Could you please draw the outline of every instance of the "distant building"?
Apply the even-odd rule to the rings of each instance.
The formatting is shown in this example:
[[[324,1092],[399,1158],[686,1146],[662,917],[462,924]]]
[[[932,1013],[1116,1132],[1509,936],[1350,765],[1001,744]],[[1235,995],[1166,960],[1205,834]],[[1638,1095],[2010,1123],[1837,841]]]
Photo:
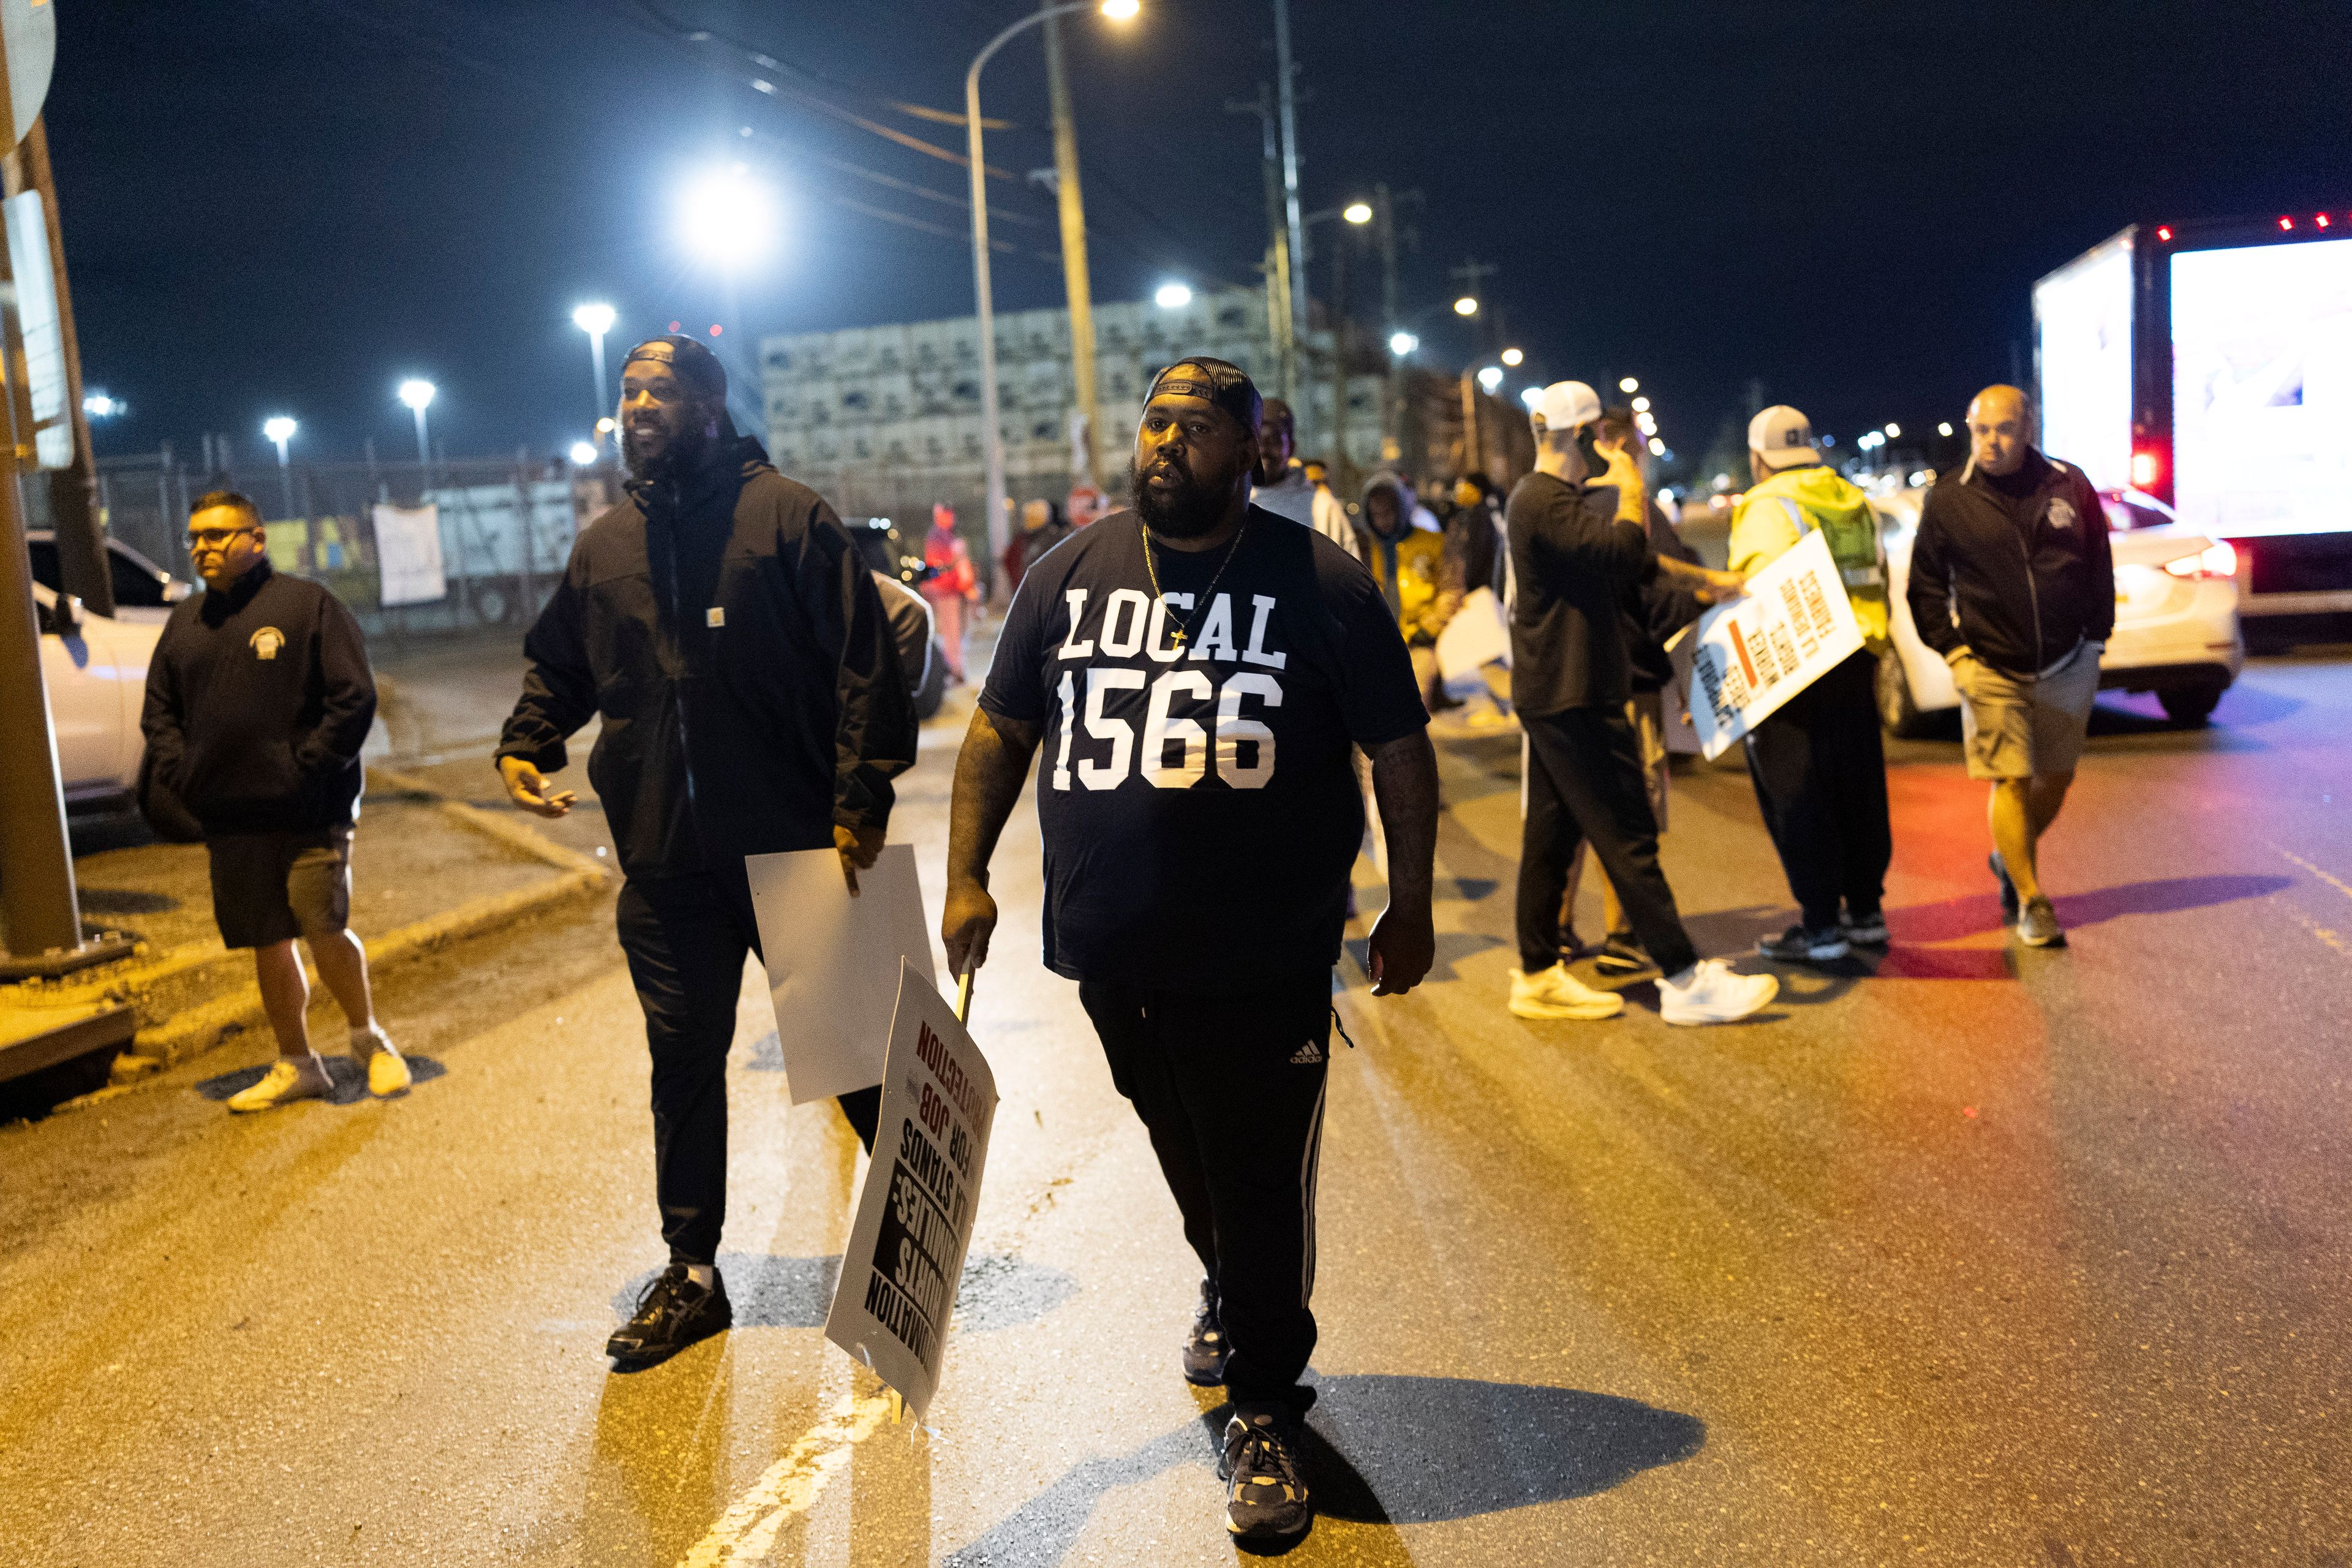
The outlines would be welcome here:
[[[768,447],[779,468],[824,492],[844,513],[924,517],[934,500],[957,505],[968,536],[978,538],[984,475],[976,317],[770,337],[760,347]],[[1209,354],[1238,364],[1275,395],[1263,292],[1235,288],[1200,293],[1185,307],[1168,309],[1150,302],[1106,302],[1095,306],[1099,442],[1105,489],[1119,494],[1145,392],[1157,371],[1187,353]],[[1036,496],[1061,500],[1071,487],[1074,465],[1067,310],[1054,309],[1002,313],[994,317],[1001,420],[1010,496],[1015,504]],[[1298,400],[1303,455],[1329,456],[1333,397],[1328,330],[1312,332],[1305,359],[1318,370]],[[1380,458],[1381,376],[1357,373],[1349,377],[1345,439],[1348,462],[1359,470],[1376,467]]]

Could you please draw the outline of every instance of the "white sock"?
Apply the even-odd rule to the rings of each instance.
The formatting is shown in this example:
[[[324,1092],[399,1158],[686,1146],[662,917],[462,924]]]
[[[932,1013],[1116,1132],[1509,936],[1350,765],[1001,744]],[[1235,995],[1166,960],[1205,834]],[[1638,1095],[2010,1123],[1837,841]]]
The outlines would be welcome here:
[[[717,1277],[715,1265],[688,1265],[688,1279],[694,1283],[706,1289],[714,1288]]]

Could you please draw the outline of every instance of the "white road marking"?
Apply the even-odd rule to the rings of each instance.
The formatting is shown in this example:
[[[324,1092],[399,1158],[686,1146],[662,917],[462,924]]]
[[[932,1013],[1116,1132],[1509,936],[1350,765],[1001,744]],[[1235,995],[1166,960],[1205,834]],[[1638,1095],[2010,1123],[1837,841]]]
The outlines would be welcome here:
[[[891,1413],[892,1401],[887,1390],[863,1397],[849,1392],[719,1518],[704,1538],[681,1558],[677,1568],[713,1568],[766,1561],[784,1526],[809,1509],[833,1478],[848,1464],[854,1446],[870,1436]]]

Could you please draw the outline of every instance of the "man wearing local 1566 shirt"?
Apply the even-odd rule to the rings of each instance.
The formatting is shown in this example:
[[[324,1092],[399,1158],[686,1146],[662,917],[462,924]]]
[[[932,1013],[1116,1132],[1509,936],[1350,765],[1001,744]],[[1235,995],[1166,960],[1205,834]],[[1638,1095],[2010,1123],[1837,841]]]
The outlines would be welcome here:
[[[1389,904],[1369,937],[1373,994],[1398,994],[1423,980],[1433,958],[1431,889],[1437,804],[1436,763],[1407,649],[1370,573],[1317,531],[1248,504],[1260,429],[1260,397],[1245,374],[1222,360],[1190,358],[1160,373],[1146,403],[1131,474],[1137,510],[1104,519],[1035,563],[1013,602],[957,768],[942,935],[954,968],[984,959],[997,913],[987,889],[987,863],[1036,755],[1045,879],[1045,962],[1076,982],[1118,1088],[1142,1119],[1207,1278],[1182,1370],[1197,1384],[1224,1384],[1234,1407],[1223,1444],[1229,1530],[1246,1540],[1292,1539],[1313,1520],[1295,1432],[1313,1392],[1297,1386],[1313,1346],[1314,1208],[1335,963],[1363,820],[1350,747],[1369,754],[1390,860]]]

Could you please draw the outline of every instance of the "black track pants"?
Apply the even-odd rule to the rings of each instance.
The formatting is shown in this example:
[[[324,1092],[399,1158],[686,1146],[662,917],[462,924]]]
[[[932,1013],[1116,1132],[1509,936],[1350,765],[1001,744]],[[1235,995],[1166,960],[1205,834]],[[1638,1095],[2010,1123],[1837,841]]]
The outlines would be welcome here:
[[[1590,841],[1636,938],[1665,976],[1676,975],[1697,960],[1658,861],[1657,832],[1636,739],[1622,707],[1576,709],[1520,721],[1528,740],[1527,808],[1517,888],[1517,937],[1523,972],[1533,974],[1559,962],[1561,902],[1580,841]]]
[[[1874,697],[1875,660],[1866,650],[1841,662],[1762,721],[1746,741],[1749,770],[1764,819],[1808,929],[1834,927],[1842,903],[1856,917],[1878,914],[1892,847],[1884,750]]]
[[[1272,988],[1243,994],[1213,996],[1105,983],[1083,983],[1080,997],[1102,1040],[1115,1084],[1144,1122],[1191,1243],[1216,1288],[1230,1352],[1225,1385],[1235,1405],[1302,1404],[1297,1386],[1317,1340],[1309,1302],[1315,1272],[1315,1197],[1328,1051],[1331,982],[1328,968],[1318,967]]]
[[[733,1036],[746,957],[760,950],[747,879],[740,873],[628,880],[618,897],[617,931],[646,1019],[652,1063],[651,1086],[657,1199],[673,1263],[714,1263],[725,1216],[728,1127],[724,1064]],[[869,1150],[878,1117],[879,1086],[840,1097],[842,1110]]]

